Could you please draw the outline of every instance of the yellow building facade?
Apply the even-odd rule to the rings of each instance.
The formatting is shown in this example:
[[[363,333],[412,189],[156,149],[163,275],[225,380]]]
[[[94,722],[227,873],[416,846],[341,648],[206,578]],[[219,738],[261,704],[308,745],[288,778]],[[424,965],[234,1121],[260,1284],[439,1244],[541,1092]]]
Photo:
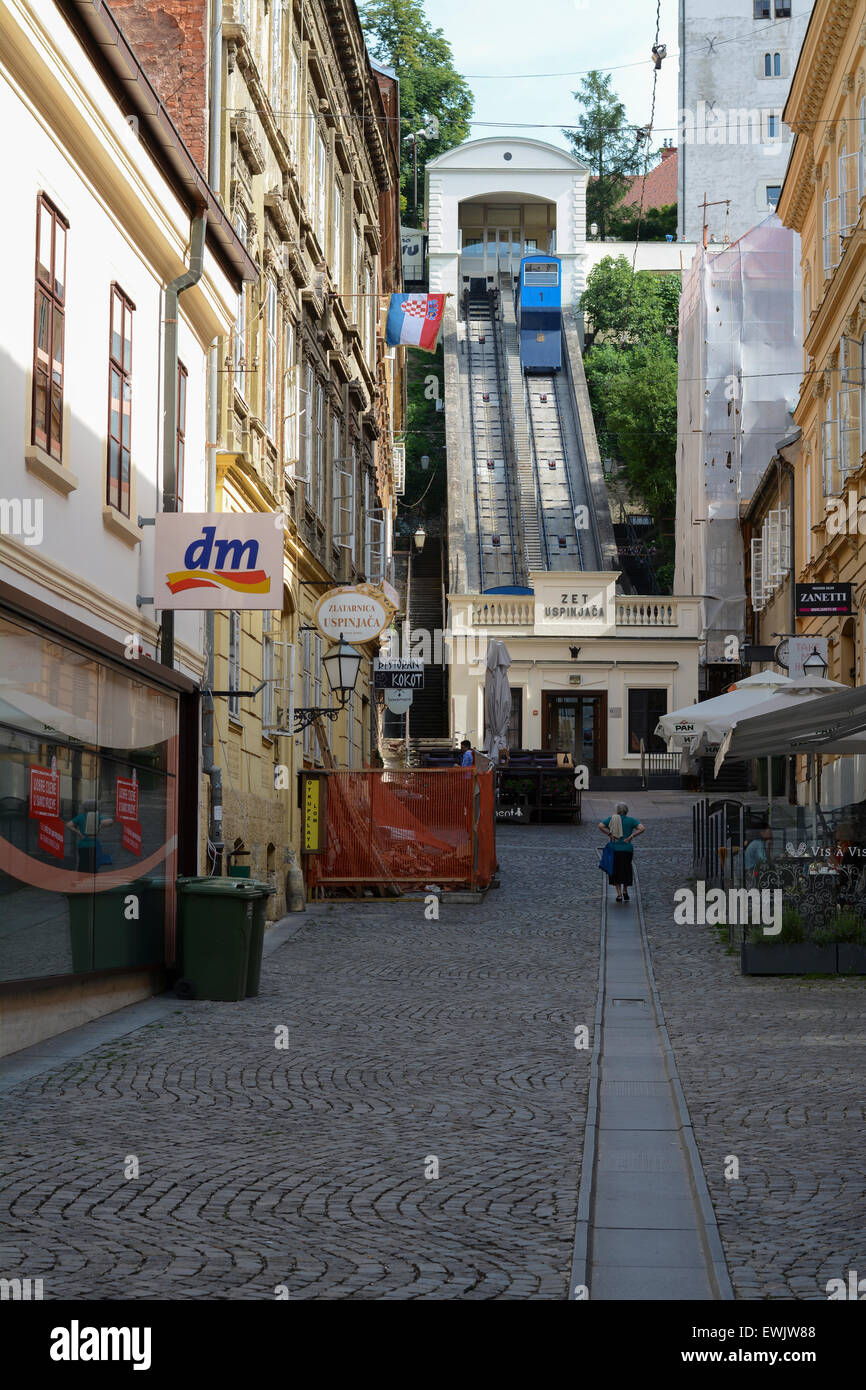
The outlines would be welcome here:
[[[803,294],[803,377],[793,418],[803,434],[795,465],[794,564],[797,580],[810,585],[853,586],[850,610],[796,619],[798,634],[827,636],[829,643],[829,678],[848,685],[863,684],[866,674],[864,615],[866,611],[866,499],[866,464],[864,460],[864,371],[866,348],[866,0],[816,0],[783,116],[796,136],[778,208],[779,217],[801,235]],[[863,794],[862,758],[839,759],[825,768],[821,798],[832,803]]]
[[[396,78],[370,64],[352,0],[280,5],[237,0],[223,7],[217,183],[234,228],[260,269],[260,281],[239,297],[234,332],[220,345],[215,509],[284,512],[284,580],[281,611],[216,614],[213,633],[213,689],[242,691],[241,695],[215,698],[212,720],[205,719],[205,768],[215,766],[221,775],[203,779],[203,796],[211,807],[208,853],[222,840],[226,855],[275,887],[268,915],[283,914],[286,862],[298,848],[297,771],[322,764],[322,752],[314,728],[293,734],[292,709],[332,704],[321,661],[328,647],[314,627],[314,610],[323,593],[336,585],[390,578],[395,442],[404,420],[403,349],[386,349],[382,335],[385,295],[400,288],[399,195],[399,104]],[[342,768],[368,764],[375,739],[369,659],[364,661],[347,709],[325,727],[331,752]],[[363,123],[348,114],[363,109],[369,114]]]

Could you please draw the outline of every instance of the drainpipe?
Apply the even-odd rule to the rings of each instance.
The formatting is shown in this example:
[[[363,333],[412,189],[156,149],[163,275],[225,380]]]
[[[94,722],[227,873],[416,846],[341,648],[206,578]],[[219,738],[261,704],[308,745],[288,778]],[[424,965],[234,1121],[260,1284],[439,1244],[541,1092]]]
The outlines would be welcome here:
[[[177,398],[179,297],[187,289],[197,284],[203,274],[205,233],[207,220],[207,213],[203,211],[194,217],[191,227],[189,269],[170,283],[166,289],[165,308],[163,458],[163,512],[177,512]],[[162,614],[161,663],[170,668],[174,666],[174,610],[164,610]]]
[[[208,825],[208,839],[215,855],[213,874],[222,876],[223,836],[223,806],[222,773],[215,760],[215,707],[212,692],[215,682],[215,613],[208,609],[205,613],[205,644],[207,660],[202,728],[203,771],[210,781],[210,807]],[[218,340],[214,340],[208,351],[207,401],[208,411],[206,450],[207,460],[207,487],[206,510],[210,512],[216,511],[216,462],[218,427]]]
[[[203,770],[210,783],[210,795],[208,823],[208,840],[214,852],[213,874],[222,876],[224,842],[223,837],[223,803],[222,772],[215,759],[215,708],[213,696],[209,693],[215,685],[215,612],[208,609],[205,613],[206,693],[204,699],[202,729]],[[209,130],[208,179],[210,186],[219,194],[221,184],[222,56],[222,0],[212,0],[211,56]],[[208,350],[207,407],[208,414],[206,447],[207,469],[206,511],[216,511],[216,460],[219,423],[219,339],[215,339]]]

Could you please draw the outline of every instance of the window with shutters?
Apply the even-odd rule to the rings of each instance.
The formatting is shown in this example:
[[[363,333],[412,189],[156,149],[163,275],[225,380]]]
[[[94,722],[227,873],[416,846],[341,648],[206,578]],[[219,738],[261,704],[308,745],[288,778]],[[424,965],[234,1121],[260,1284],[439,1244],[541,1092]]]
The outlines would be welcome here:
[[[232,691],[240,691],[241,663],[241,617],[239,611],[231,610],[229,614],[228,684],[228,689]],[[238,695],[229,695],[228,700],[228,710],[229,716],[235,719],[240,719],[240,699]]]
[[[278,291],[275,283],[270,278],[267,282],[267,300],[266,307],[267,323],[265,387],[265,424],[267,432],[272,441],[277,440],[277,412],[276,407],[278,384]]]
[[[401,496],[405,494],[405,482],[406,448],[405,443],[395,443],[393,447],[393,488],[395,496]]]
[[[281,125],[283,124],[281,105],[282,45],[282,0],[272,0],[271,9],[271,49],[270,94],[271,106]]]
[[[304,483],[308,493],[311,484],[313,449],[314,377],[311,364],[305,363],[304,386],[301,391],[300,413],[301,425],[301,464],[298,480]]]
[[[838,172],[839,218],[840,233],[843,237],[849,235],[858,222],[859,214],[858,180],[859,152],[848,154],[847,147],[843,142],[840,150],[837,167]]]
[[[301,127],[300,110],[300,60],[297,51],[292,47],[291,58],[289,109],[285,126],[288,142],[296,158],[300,147],[300,131]]]
[[[315,451],[315,480],[313,504],[317,514],[324,519],[325,513],[325,470],[324,466],[325,448],[325,393],[322,384],[317,382],[316,387]]]
[[[262,615],[262,653],[261,678],[265,683],[262,692],[261,720],[263,732],[273,729],[275,724],[274,713],[274,696],[275,654],[273,628],[273,616],[271,610],[263,610]]]
[[[327,176],[327,150],[324,138],[319,133],[318,140],[318,167],[317,190],[317,236],[320,246],[324,251],[326,244],[325,230],[326,226]]]
[[[187,393],[188,373],[184,365],[178,361],[176,427],[176,503],[177,511],[183,511],[183,506],[185,471],[185,449]]]
[[[825,416],[821,426],[822,436],[822,483],[824,496],[834,495],[840,491],[839,457],[839,435],[838,420],[833,415],[833,404],[829,397],[825,403]]]
[[[130,512],[132,371],[132,317],[136,306],[116,284],[111,287],[109,377],[107,503],[128,517]]]
[[[751,541],[751,602],[754,613],[762,611],[765,605],[763,581],[763,543],[761,538],[755,536]]]
[[[234,386],[243,397],[246,393],[245,371],[246,365],[247,304],[246,295],[246,286],[242,285],[238,295],[233,335],[233,352]],[[247,242],[247,223],[245,217],[239,214],[235,219],[235,231],[245,246]]]
[[[284,329],[283,401],[283,463],[288,466],[297,464],[299,395],[298,390],[298,371],[295,356],[295,332],[293,323],[287,318]]]
[[[66,287],[66,241],[69,224],[43,194],[37,200],[35,315],[31,441],[59,461],[62,453]]]
[[[317,136],[317,124],[315,111],[311,101],[308,105],[307,131],[306,186],[306,206],[312,221],[313,211],[316,205],[316,158]]]
[[[334,191],[332,272],[334,282],[338,289],[341,288],[342,266],[342,234],[343,204],[342,191],[339,184],[334,184]]]

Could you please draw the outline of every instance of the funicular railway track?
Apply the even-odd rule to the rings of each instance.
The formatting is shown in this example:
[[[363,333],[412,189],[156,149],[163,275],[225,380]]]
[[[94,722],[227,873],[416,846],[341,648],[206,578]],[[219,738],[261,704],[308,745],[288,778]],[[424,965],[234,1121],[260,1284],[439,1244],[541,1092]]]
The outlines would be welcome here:
[[[586,567],[581,530],[576,521],[576,506],[588,499],[577,499],[574,494],[571,464],[565,438],[563,412],[566,407],[558,373],[543,374],[533,373],[524,378],[534,467],[541,514],[543,544],[547,569],[579,570]]]
[[[507,444],[504,413],[507,399],[491,298],[486,295],[465,298],[465,354],[480,572],[483,590],[519,583],[520,567],[507,458]]]

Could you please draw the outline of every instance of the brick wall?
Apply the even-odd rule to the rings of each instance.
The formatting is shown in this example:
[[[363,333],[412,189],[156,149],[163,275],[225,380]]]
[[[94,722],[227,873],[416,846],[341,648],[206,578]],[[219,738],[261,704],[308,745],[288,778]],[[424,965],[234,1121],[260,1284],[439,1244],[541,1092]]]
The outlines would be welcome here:
[[[207,170],[208,8],[207,0],[107,0],[108,5],[201,170]]]

